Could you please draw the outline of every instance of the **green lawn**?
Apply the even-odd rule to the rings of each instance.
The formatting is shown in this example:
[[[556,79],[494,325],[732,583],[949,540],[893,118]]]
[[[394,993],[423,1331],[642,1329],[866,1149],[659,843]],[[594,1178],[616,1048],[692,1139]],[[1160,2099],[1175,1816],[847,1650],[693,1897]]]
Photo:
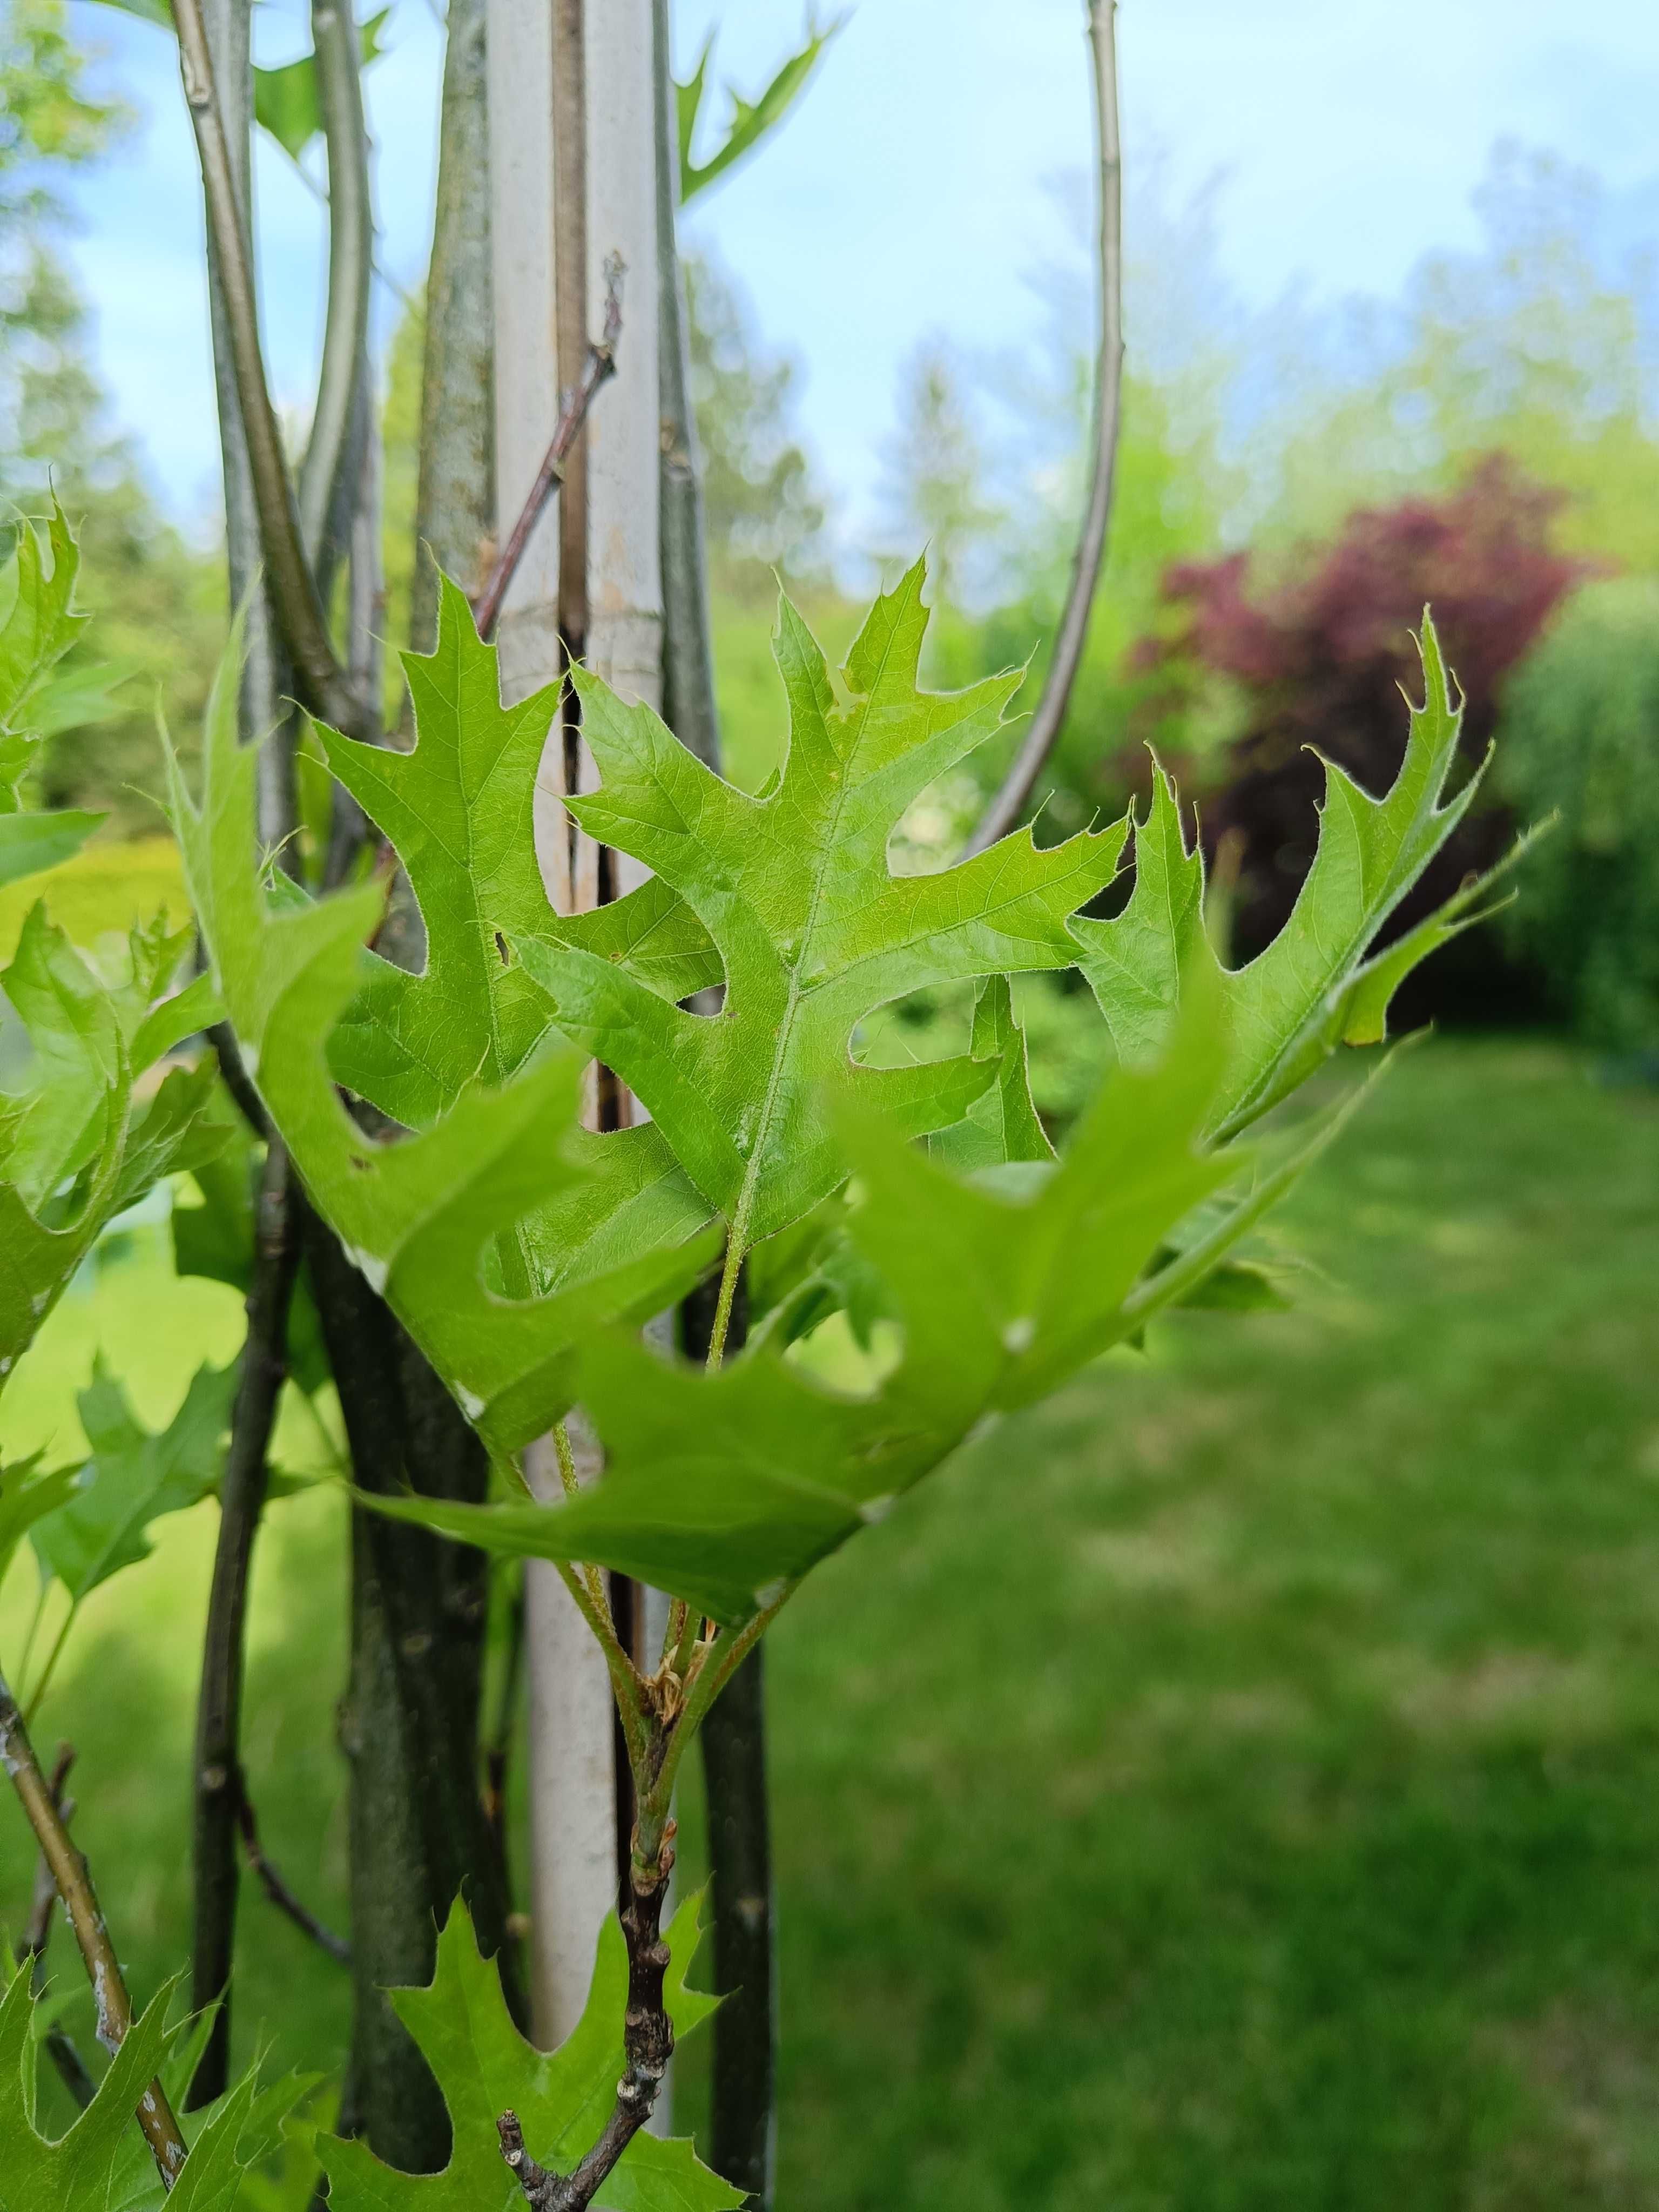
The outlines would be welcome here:
[[[1659,2207],[1659,1100],[1595,1088],[1577,1063],[1546,1043],[1456,1042],[1411,1054],[1281,1219],[1281,1237],[1314,1264],[1291,1315],[1182,1316],[1028,1419],[1006,1425],[816,1577],[775,1634],[772,1663],[785,1996],[782,2212],[1398,2212]],[[199,1512],[88,1614],[40,1725],[81,1745],[79,1826],[143,1988],[182,1953],[188,1699],[212,1522]],[[344,1588],[332,1498],[283,1505],[261,1559],[250,1697],[252,1766],[271,1846],[305,1893],[339,1914],[343,1842],[331,1732]],[[143,1249],[60,1316],[7,1410],[11,1445],[59,1427],[94,1340],[143,1364],[147,1410],[164,1410],[193,1357],[222,1351],[234,1317],[204,1285],[171,1286]],[[337,1976],[250,1899],[244,2021],[263,2015],[283,2054],[329,2061],[343,2022]],[[29,1870],[19,1820],[0,1819],[0,1899],[21,1908]],[[14,1654],[28,1586],[9,1585],[0,1642]]]

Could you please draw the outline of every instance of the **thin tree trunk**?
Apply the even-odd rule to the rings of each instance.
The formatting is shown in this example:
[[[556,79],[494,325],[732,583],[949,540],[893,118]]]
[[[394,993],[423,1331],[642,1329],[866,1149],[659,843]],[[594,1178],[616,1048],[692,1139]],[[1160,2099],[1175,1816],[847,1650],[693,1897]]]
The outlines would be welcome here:
[[[684,273],[678,249],[677,225],[679,170],[677,105],[672,79],[668,0],[653,0],[659,373],[660,414],[659,507],[663,610],[663,717],[682,743],[708,765],[719,769],[720,754],[699,456],[690,389],[688,319]]]
[[[724,2001],[714,2016],[710,2107],[711,2164],[761,2212],[770,2212],[774,2201],[776,2137],[777,1971],[766,1742],[763,1646],[755,1645],[706,1716],[700,1735],[708,1807],[714,1987]],[[699,1363],[707,1358],[717,1300],[716,1284],[711,1279],[684,1302],[681,1314],[682,1346],[688,1358]],[[726,1340],[728,1351],[744,1343],[748,1321],[746,1291],[740,1279]]]
[[[775,2157],[776,1994],[775,1922],[765,1738],[763,1653],[757,1644],[711,1710],[701,1732],[709,1831],[715,1989],[726,1998],[714,2019],[710,2116],[714,2169],[764,2212],[773,2205]],[[659,498],[664,612],[663,692],[665,719],[683,743],[718,771],[720,754],[699,460],[690,391],[686,301],[676,230],[679,165],[667,0],[653,0],[659,381],[661,415]],[[707,1358],[714,1303],[712,1284],[686,1302],[681,1322],[684,1352],[696,1361]],[[735,1310],[727,1341],[734,1349],[745,1334],[746,1313]]]
[[[292,719],[283,705],[291,684],[269,594],[263,587],[249,608],[246,664],[241,702],[244,742],[274,733],[261,758],[259,808],[261,837],[269,845],[279,841],[295,816]],[[261,574],[263,558],[252,473],[238,398],[228,307],[219,260],[210,227],[208,246],[210,306],[226,514],[226,548],[232,604],[240,607]],[[240,205],[240,222],[252,249],[251,0],[204,0],[203,15]]]
[[[352,1671],[342,1724],[342,1745],[350,1765],[352,1960],[356,2004],[343,2126],[363,2136],[380,2158],[410,2171],[437,2171],[449,2155],[448,2121],[423,2059],[386,2002],[386,1990],[431,1980],[437,1932],[459,1895],[468,1904],[483,1951],[501,1955],[507,1931],[505,1887],[480,1788],[479,1720],[487,1612],[487,1564],[483,1554],[361,1510],[352,1516]],[[331,1236],[315,1234],[307,1251],[358,1484],[365,1489],[481,1501],[488,1492],[488,1463],[483,1449],[427,1364]],[[523,2012],[513,1958],[502,1955],[503,1978],[514,2010]]]
[[[443,94],[441,137],[434,240],[427,292],[410,643],[419,651],[430,651],[436,632],[438,570],[449,574],[470,591],[482,580],[495,532],[493,289],[491,263],[487,0],[450,0]]]
[[[299,1257],[295,1233],[297,1209],[286,1152],[274,1138],[268,1147],[257,1204],[252,1279],[246,1302],[246,1333],[221,1494],[221,1516],[204,1648],[195,1750],[194,1897],[191,1996],[197,2011],[219,2003],[212,2031],[191,2082],[188,2101],[191,2109],[209,2105],[224,2094],[230,2079],[231,1983],[239,1884],[236,1834],[245,1793],[240,1751],[246,1607],[254,1545],[268,1491],[270,1445],[286,1370],[288,1318]]]
[[[705,1720],[702,1738],[708,1801],[714,1936],[713,1984],[725,2000],[715,2016],[710,2118],[711,2163],[717,2172],[762,2209],[773,2203],[775,2145],[775,1907],[769,1815],[763,1650],[757,1644],[739,1667]]]
[[[269,1443],[283,1378],[287,1316],[296,1262],[289,1222],[287,1163],[279,1151],[269,1161],[261,1194],[247,1335],[227,1463],[203,1661],[193,1774],[192,1996],[198,2008],[221,2001],[214,2032],[190,2087],[192,2105],[211,2102],[228,2084],[231,2021],[230,1990],[238,1896],[236,1820],[241,1790],[240,1749],[245,1617],[252,1553],[265,1498]],[[209,229],[210,301],[225,500],[227,555],[233,604],[248,603],[247,655],[239,714],[243,741],[260,744],[258,829],[266,850],[284,849],[295,819],[294,716],[287,697],[290,682],[273,610],[262,586],[259,520],[234,367],[226,294]],[[248,0],[205,0],[203,26],[212,62],[243,233],[252,253],[251,19]]]

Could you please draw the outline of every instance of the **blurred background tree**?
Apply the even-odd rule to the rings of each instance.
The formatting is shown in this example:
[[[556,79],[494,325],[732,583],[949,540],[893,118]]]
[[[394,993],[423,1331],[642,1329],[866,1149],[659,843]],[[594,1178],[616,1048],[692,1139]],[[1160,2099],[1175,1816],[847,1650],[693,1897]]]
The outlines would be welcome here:
[[[1548,976],[1551,1007],[1589,1042],[1644,1063],[1650,1079],[1659,1076],[1659,580],[1635,577],[1587,584],[1567,602],[1507,690],[1501,721],[1497,776],[1514,811],[1532,819],[1555,814],[1558,825],[1528,861],[1524,896],[1510,909],[1510,939]]]
[[[54,489],[82,538],[82,605],[98,613],[97,645],[73,653],[57,697],[56,737],[45,772],[46,798],[108,809],[115,835],[160,830],[153,800],[161,787],[154,714],[159,690],[182,735],[196,722],[223,635],[224,603],[218,562],[189,542],[165,516],[130,441],[109,428],[103,393],[88,361],[88,316],[55,246],[66,216],[52,186],[65,167],[90,160],[126,119],[118,106],[90,97],[59,0],[15,0],[0,24],[0,499],[9,514],[38,514]]]

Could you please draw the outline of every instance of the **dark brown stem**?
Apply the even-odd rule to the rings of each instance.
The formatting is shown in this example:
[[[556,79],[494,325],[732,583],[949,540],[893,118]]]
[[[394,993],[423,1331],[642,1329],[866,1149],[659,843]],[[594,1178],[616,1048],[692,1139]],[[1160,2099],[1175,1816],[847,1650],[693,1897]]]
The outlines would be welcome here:
[[[75,1935],[94,1993],[99,2039],[112,2054],[119,2048],[133,2024],[131,2004],[121,1968],[99,1906],[85,1858],[74,1845],[32,1747],[21,1712],[3,1676],[0,1676],[0,1764],[12,1782],[48,1864]],[[171,2191],[185,2162],[187,2148],[160,2080],[150,2082],[136,2115],[167,2190]]]
[[[450,2156],[450,2125],[426,2063],[384,1994],[388,1988],[426,1985],[433,1974],[437,1929],[462,1893],[485,1954],[497,1954],[509,2008],[520,2019],[526,2009],[506,1940],[508,1900],[478,1787],[478,1721],[487,1606],[487,1565],[482,1553],[360,1510],[352,1516],[352,1672],[341,1717],[341,1742],[349,1764],[354,2026],[344,2130],[362,2136],[381,2160],[418,2173],[441,2170]],[[355,1480],[364,1491],[421,1492],[481,1503],[489,1488],[489,1461],[452,1399],[314,1212],[307,1226],[307,1266],[341,1401]]]
[[[752,2207],[769,2208],[773,2202],[775,2129],[776,2009],[775,1922],[764,1717],[764,1649],[757,1644],[747,1655],[711,1708],[700,1730],[708,1812],[714,1986],[723,2000],[714,2016],[710,2105],[710,2163],[722,2178],[745,2193]]]
[[[495,1724],[485,1753],[485,1812],[505,1862],[507,1789],[512,1744],[515,1729],[525,1651],[526,1612],[522,1575],[516,1576],[507,1598],[507,1644]]]
[[[620,1915],[629,1960],[629,1988],[623,2037],[625,2066],[612,2109],[596,2142],[568,2175],[544,2170],[528,2154],[516,2114],[507,2111],[497,2120],[502,2154],[532,2212],[585,2212],[653,2110],[675,2043],[664,1996],[670,1952],[661,1933],[661,1919],[673,1863],[673,1822],[665,1826],[657,1850],[641,1863],[637,1844],[628,1899]]]
[[[521,511],[487,581],[475,602],[474,615],[481,637],[492,637],[504,600],[533,532],[555,488],[564,481],[566,464],[599,388],[615,374],[615,351],[621,328],[621,290],[623,270],[619,258],[613,255],[606,261],[606,307],[601,337],[590,343],[580,378],[565,393],[552,439]]]
[[[1122,356],[1121,214],[1121,191],[1115,29],[1115,0],[1089,0],[1089,27],[1098,147],[1099,212],[1098,244],[1099,328],[1089,495],[1052,660],[1032,722],[1011,769],[975,833],[969,852],[981,851],[1014,828],[1060,733],[1079,668],[1103,560],[1112,506],[1121,408]]]
[[[763,2212],[770,2212],[775,2190],[777,2010],[775,1896],[772,1878],[764,1714],[763,1653],[758,1645],[750,1650],[706,1714],[700,1732],[708,1809],[714,1984],[723,2001],[714,2019],[710,2096],[710,2159],[715,2171]],[[681,1310],[682,1346],[689,1359],[707,1361],[714,1324],[717,1286],[710,1280],[687,1298]],[[740,1282],[727,1335],[728,1349],[742,1344],[748,1332],[747,1296]]]
[[[211,1026],[205,1033],[213,1048],[227,1091],[255,1136],[268,1143],[274,1133],[259,1094],[248,1074],[234,1030],[227,1020]]]
[[[246,1304],[246,1330],[221,1494],[221,1514],[204,1647],[194,1759],[192,2002],[197,2011],[217,2004],[210,2033],[191,2086],[188,2106],[196,2110],[222,2096],[228,2085],[232,1968],[238,1883],[235,1830],[244,1792],[240,1753],[247,1593],[254,1544],[268,1490],[270,1444],[287,1368],[287,1323],[300,1254],[295,1217],[299,1200],[284,1148],[275,1140],[268,1146],[256,1208],[252,1276]]]
[[[247,1861],[270,1903],[290,1919],[312,1942],[338,1963],[349,1967],[351,1961],[350,1946],[313,1915],[289,1887],[264,1854],[259,1836],[256,1812],[244,1786],[239,1790],[236,1810],[237,1826]]]
[[[370,739],[378,733],[377,702],[358,698],[335,653],[315,577],[306,557],[295,494],[264,369],[250,242],[242,225],[235,175],[217,94],[200,0],[176,0],[173,9],[185,92],[198,149],[208,226],[222,290],[240,416],[246,441],[267,576],[302,703],[313,714],[356,737]]]

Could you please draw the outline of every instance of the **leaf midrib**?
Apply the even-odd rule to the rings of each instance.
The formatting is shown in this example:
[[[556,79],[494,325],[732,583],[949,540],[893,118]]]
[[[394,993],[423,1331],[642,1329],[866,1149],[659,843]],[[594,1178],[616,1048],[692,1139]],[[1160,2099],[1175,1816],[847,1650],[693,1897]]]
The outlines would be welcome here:
[[[799,979],[809,961],[831,854],[835,852],[842,815],[854,787],[854,764],[865,732],[869,710],[886,675],[899,630],[896,623],[884,647],[876,675],[865,695],[853,745],[842,766],[818,867],[814,874],[809,907],[795,962],[790,969],[787,1000],[756,1133],[730,1224],[731,1239],[740,1260],[748,1249],[748,1227],[753,1213],[755,1194],[797,1015],[805,995]],[[830,715],[822,717],[827,738],[830,729]]]

